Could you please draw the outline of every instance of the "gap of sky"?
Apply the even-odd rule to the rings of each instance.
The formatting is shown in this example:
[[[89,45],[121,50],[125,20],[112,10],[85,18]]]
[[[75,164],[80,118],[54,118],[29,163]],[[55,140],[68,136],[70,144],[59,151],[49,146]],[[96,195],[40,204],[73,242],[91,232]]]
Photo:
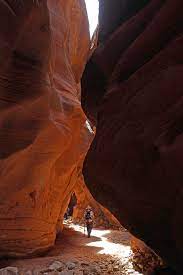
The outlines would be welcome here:
[[[90,27],[90,36],[91,38],[97,26],[98,22],[99,8],[99,4],[98,0],[85,0],[86,4],[86,5],[88,16]]]

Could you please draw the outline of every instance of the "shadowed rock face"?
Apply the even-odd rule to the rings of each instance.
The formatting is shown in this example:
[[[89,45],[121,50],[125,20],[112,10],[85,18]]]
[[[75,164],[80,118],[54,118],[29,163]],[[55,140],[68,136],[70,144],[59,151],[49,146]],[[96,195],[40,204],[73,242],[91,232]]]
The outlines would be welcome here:
[[[99,41],[102,42],[106,41],[109,36],[112,32],[116,30],[116,28],[129,18],[137,13],[139,9],[140,9],[144,6],[150,1],[148,0],[143,0],[139,1],[135,0],[117,0],[113,1],[109,0],[100,0],[99,3],[100,14],[99,17],[99,26],[100,30],[99,37]]]
[[[86,118],[80,106],[80,80],[89,51],[89,30],[84,0],[77,0],[59,1],[55,0],[41,1],[9,1],[0,1],[0,53],[1,58],[0,75],[0,208],[0,255],[13,256],[25,256],[43,251],[54,244],[56,229],[65,211],[72,190],[78,176],[78,162],[84,157],[92,137],[86,126]]]
[[[182,0],[152,0],[132,17],[121,24],[105,42],[102,46],[98,46],[87,66],[82,81],[83,86],[82,99],[83,107],[93,123],[97,124],[96,136],[88,153],[84,165],[84,177],[94,197],[102,204],[113,212],[120,222],[136,236],[141,239],[182,275],[183,265],[183,220],[182,216],[183,204],[182,192],[183,170],[183,97],[182,89],[183,83],[183,19],[182,14],[183,4]],[[111,17],[113,12],[111,7]]]

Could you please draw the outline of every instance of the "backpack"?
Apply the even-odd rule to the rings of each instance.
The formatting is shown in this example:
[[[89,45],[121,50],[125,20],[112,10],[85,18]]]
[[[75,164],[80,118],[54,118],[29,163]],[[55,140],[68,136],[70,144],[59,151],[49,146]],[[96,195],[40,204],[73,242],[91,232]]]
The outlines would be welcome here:
[[[92,219],[91,215],[91,211],[89,210],[88,210],[85,215],[85,219],[87,220]]]

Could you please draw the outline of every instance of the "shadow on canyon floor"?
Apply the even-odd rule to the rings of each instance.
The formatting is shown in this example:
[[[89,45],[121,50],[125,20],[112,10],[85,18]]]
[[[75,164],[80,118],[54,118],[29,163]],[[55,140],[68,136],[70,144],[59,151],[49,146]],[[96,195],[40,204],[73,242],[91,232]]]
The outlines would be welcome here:
[[[101,238],[96,236],[91,236],[91,238],[87,238],[84,234],[84,228],[81,227],[81,231],[77,231],[72,228],[64,228],[62,233],[58,235],[56,241],[55,245],[47,254],[47,256],[57,256],[70,254],[70,253],[72,249],[72,253],[78,256],[78,251],[80,255],[83,252],[87,252],[88,248],[87,247],[90,243],[99,242],[101,241]],[[91,247],[90,253],[97,253],[104,248],[100,247],[97,247],[93,246],[94,247]]]
[[[101,272],[100,274],[126,274],[124,275],[133,274],[139,275],[141,274],[134,270],[130,260],[131,255],[132,251],[131,252],[130,242],[131,238],[129,233],[124,230],[124,231],[98,229],[93,229],[91,238],[87,238],[84,234],[84,227],[70,223],[65,225],[63,232],[58,236],[54,247],[42,257],[32,258],[28,259],[6,260],[2,260],[0,263],[0,267],[12,266],[17,267],[21,274],[26,274],[27,270],[34,272],[35,270],[39,272],[46,269],[55,261],[59,261],[65,263],[70,261],[73,262],[78,262],[78,264],[81,268],[83,263],[89,265],[96,265],[100,267]],[[111,273],[111,271],[108,273],[109,268],[116,268],[117,265],[121,269],[115,272]]]

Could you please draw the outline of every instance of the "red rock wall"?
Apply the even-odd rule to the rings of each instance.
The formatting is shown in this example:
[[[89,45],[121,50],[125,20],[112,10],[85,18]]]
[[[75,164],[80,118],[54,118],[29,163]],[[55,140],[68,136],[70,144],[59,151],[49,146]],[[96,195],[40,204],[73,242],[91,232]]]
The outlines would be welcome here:
[[[166,265],[159,256],[152,251],[145,243],[134,237],[132,237],[131,242],[131,246],[133,253],[131,259],[133,265],[135,269],[136,270],[137,270],[143,274],[154,274],[152,273],[156,270],[161,270],[161,269],[166,267]]]
[[[1,56],[0,79],[0,211],[0,256],[25,256],[41,252],[54,244],[56,233],[56,227],[62,219],[70,195],[78,175],[77,164],[83,158],[89,145],[90,135],[85,123],[86,119],[80,105],[80,80],[89,51],[89,31],[84,0],[13,1],[0,1],[0,46]]]
[[[119,228],[120,224],[114,216],[106,209],[99,204],[93,197],[86,186],[85,182],[84,181],[82,173],[80,173],[76,185],[75,183],[74,192],[75,193],[77,200],[77,204],[74,208],[73,216],[73,220],[74,222],[83,224],[84,222],[84,214],[87,206],[89,205],[91,206],[94,213],[94,226],[96,227],[100,226],[106,228]]]
[[[85,180],[94,197],[102,204],[113,212],[121,223],[133,234],[142,240],[181,274],[183,269],[183,220],[182,216],[183,202],[182,194],[183,164],[183,116],[182,112],[183,108],[182,88],[183,84],[183,18],[182,14],[183,6],[183,0],[168,0],[164,1],[152,0],[134,16],[122,24],[104,44],[98,47],[87,66],[83,78],[83,105],[87,113],[97,126],[96,136],[88,153],[84,165],[84,172]],[[93,74],[98,81],[93,80]],[[89,86],[94,81],[95,85]]]
[[[141,1],[133,0],[117,0],[113,1],[109,0],[99,0],[99,7],[100,11],[99,18],[100,31],[99,36],[99,41],[102,43],[107,40],[107,39],[112,32],[116,30],[116,28],[129,18],[136,14],[140,8],[141,8],[146,5],[149,1],[150,0],[139,0]]]

